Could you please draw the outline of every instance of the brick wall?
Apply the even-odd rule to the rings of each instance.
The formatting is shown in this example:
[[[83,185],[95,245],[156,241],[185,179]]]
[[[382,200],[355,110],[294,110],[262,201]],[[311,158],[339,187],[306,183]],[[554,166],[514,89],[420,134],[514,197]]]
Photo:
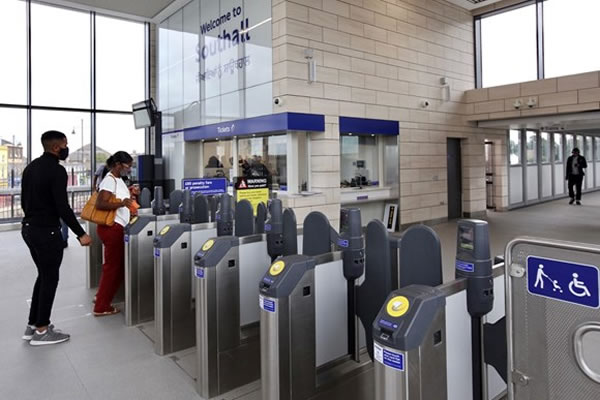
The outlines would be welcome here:
[[[587,73],[501,86],[473,90],[466,92],[466,99],[471,114],[467,119],[471,121],[481,121],[545,115],[551,115],[600,110],[600,72],[596,71]],[[517,100],[523,105],[517,110],[514,105]],[[527,104],[531,100],[536,104],[530,108]]]
[[[472,16],[470,12],[445,1],[425,0],[273,0],[273,17],[274,95],[285,99],[281,107],[274,106],[274,112],[290,111],[326,114],[326,132],[311,135],[312,189],[325,194],[313,203],[296,208],[299,221],[312,209],[322,209],[333,221],[338,218],[340,193],[339,184],[339,135],[338,116],[344,116],[396,120],[400,122],[399,159],[401,224],[447,218],[446,141],[448,137],[463,138],[463,211],[473,213],[485,210],[484,138],[499,132],[476,129],[465,117],[472,113],[465,101],[465,91],[474,88],[474,74]],[[305,49],[313,49],[317,66],[317,82],[307,83],[308,71]],[[450,85],[449,94],[441,84],[441,77],[447,78]],[[424,98],[432,103],[426,110],[420,106]]]

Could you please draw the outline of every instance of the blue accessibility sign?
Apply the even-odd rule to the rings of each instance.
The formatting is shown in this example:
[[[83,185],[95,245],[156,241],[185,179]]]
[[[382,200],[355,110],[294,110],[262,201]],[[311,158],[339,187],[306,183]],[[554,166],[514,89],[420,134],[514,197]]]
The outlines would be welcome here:
[[[528,290],[531,294],[549,298],[556,300],[588,307],[593,308],[600,308],[600,303],[599,279],[600,273],[598,267],[590,265],[572,263],[572,262],[551,259],[533,256],[527,257],[527,268]]]
[[[192,194],[199,193],[206,195],[213,195],[226,193],[227,191],[228,182],[226,178],[197,178],[193,179],[182,179],[182,190],[190,190]]]

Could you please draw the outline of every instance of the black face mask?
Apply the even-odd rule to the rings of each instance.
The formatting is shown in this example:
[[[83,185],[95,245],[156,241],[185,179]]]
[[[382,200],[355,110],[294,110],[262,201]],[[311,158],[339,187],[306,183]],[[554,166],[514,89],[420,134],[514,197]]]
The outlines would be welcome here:
[[[58,154],[59,160],[63,161],[66,160],[69,155],[69,148],[67,147],[63,148],[60,148],[59,155]]]

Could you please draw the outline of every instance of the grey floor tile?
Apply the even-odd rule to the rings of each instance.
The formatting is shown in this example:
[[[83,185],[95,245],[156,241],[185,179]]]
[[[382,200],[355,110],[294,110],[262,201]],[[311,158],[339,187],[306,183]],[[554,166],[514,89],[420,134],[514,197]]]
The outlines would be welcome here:
[[[8,354],[4,351],[3,358],[10,358],[12,362],[10,366],[2,366],[0,377],[0,399],[36,400],[40,398],[54,398],[58,399],[71,398],[88,399],[88,393],[79,378],[76,372],[63,350],[68,343],[43,347],[32,347],[28,345],[21,346],[16,352]]]

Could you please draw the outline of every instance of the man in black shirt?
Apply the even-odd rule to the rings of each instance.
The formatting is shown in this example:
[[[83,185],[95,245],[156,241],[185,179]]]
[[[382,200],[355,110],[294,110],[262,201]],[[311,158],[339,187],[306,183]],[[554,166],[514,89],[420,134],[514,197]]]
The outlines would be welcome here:
[[[567,159],[566,166],[566,179],[568,182],[569,195],[570,199],[569,204],[573,204],[575,200],[577,205],[581,205],[581,197],[582,185],[585,174],[585,170],[587,167],[586,159],[581,155],[578,148],[574,148],[572,151],[572,155]]]
[[[23,171],[21,200],[24,217],[22,223],[22,236],[29,249],[38,271],[38,276],[34,285],[28,323],[23,338],[35,346],[60,343],[70,339],[69,335],[56,330],[50,323],[50,316],[59,278],[59,270],[63,255],[63,244],[60,228],[60,219],[65,222],[77,237],[82,246],[88,246],[92,240],[81,227],[68,203],[66,190],[67,184],[67,174],[63,166],[59,165],[59,160],[65,160],[68,156],[67,138],[63,133],[56,131],[48,131],[43,134],[41,139],[44,149],[44,154],[30,163]]]

